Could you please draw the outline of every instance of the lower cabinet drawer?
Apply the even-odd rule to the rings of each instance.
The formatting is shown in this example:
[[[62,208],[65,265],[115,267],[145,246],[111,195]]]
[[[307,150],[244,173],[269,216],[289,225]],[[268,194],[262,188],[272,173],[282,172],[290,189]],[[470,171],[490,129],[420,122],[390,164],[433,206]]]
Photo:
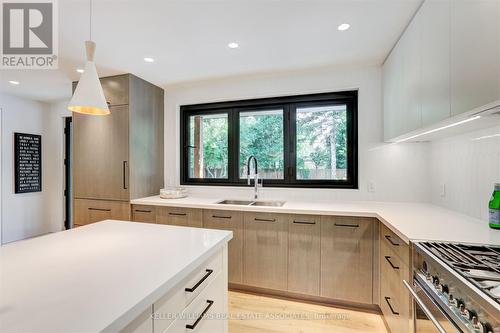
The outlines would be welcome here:
[[[179,207],[156,207],[156,222],[162,224],[182,226],[197,227],[202,227],[202,209],[195,209]]]
[[[387,324],[392,333],[408,333],[410,330],[410,296],[405,287],[402,280],[409,280],[409,267],[391,247],[382,243],[380,263],[381,269],[381,289],[380,306]]]
[[[227,332],[227,321],[223,318],[219,318],[220,314],[227,313],[227,296],[224,290],[227,286],[224,279],[223,274],[219,274],[203,291],[203,292],[194,299],[191,303],[178,317],[169,327],[164,330],[158,329],[155,320],[154,328],[154,332],[179,333],[197,332],[198,333],[219,333]]]
[[[132,208],[132,221],[136,222],[155,223],[156,223],[156,207],[154,206],[138,205],[133,205]]]
[[[201,294],[219,275],[224,279],[223,274],[219,274],[223,271],[223,254],[220,250],[218,253],[201,265],[175,287],[172,292],[165,295],[154,304],[154,324],[155,332],[164,332],[177,318],[191,302]],[[227,290],[227,285],[225,285],[225,290]]]
[[[76,226],[80,226],[97,222],[109,219],[122,220],[130,220],[130,205],[129,202],[101,200],[78,199],[74,199],[74,215],[73,224]]]

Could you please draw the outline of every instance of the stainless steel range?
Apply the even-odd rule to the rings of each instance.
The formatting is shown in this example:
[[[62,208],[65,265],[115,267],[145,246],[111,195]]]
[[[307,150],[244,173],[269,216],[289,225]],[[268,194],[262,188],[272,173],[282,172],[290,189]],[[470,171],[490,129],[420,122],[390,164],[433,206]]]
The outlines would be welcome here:
[[[446,333],[450,332],[500,333],[500,246],[476,245],[434,242],[416,242],[413,249],[413,261],[414,275],[413,286],[405,283],[413,297],[415,311],[415,333],[432,332]]]

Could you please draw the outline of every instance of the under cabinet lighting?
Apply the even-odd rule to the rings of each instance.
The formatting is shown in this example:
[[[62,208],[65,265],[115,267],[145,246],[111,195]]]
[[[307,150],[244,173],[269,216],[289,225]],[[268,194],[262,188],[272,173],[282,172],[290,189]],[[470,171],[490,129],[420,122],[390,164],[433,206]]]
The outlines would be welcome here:
[[[228,44],[228,47],[232,49],[235,49],[239,47],[239,44],[235,42],[232,42]]]
[[[436,132],[453,127],[472,121],[473,121],[478,119],[482,117],[478,115],[473,117],[472,117],[447,125],[437,128],[421,133],[402,139],[395,141],[395,143],[401,143],[422,136]]]
[[[21,83],[18,81],[10,80],[11,81],[7,81],[12,85],[18,85]]]
[[[153,63],[154,61],[154,59],[150,57],[146,57],[145,56],[144,61],[148,63]]]
[[[76,69],[76,72],[81,73],[79,74],[84,73],[84,70],[82,69]]]
[[[499,134],[495,134],[491,135],[483,136],[471,139],[473,140],[471,141],[476,141],[492,138],[500,137],[500,132]]]
[[[346,23],[342,23],[344,24],[340,24],[338,27],[338,30],[341,31],[345,31],[349,29],[350,28],[350,24]]]

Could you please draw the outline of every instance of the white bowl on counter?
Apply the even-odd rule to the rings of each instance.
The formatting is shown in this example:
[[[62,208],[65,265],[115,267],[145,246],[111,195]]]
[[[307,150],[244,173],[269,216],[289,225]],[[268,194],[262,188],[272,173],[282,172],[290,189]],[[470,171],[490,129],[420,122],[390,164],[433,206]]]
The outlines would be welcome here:
[[[187,197],[187,191],[185,188],[177,187],[167,187],[169,188],[161,189],[160,192],[160,198],[165,199],[177,199]]]

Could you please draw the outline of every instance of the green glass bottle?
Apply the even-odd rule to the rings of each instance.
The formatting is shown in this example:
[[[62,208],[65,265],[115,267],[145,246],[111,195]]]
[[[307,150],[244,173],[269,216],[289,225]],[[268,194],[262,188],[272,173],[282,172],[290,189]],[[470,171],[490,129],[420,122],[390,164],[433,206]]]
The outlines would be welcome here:
[[[500,229],[500,183],[496,183],[495,186],[493,194],[490,201],[489,202],[489,224],[491,228],[496,229]]]

